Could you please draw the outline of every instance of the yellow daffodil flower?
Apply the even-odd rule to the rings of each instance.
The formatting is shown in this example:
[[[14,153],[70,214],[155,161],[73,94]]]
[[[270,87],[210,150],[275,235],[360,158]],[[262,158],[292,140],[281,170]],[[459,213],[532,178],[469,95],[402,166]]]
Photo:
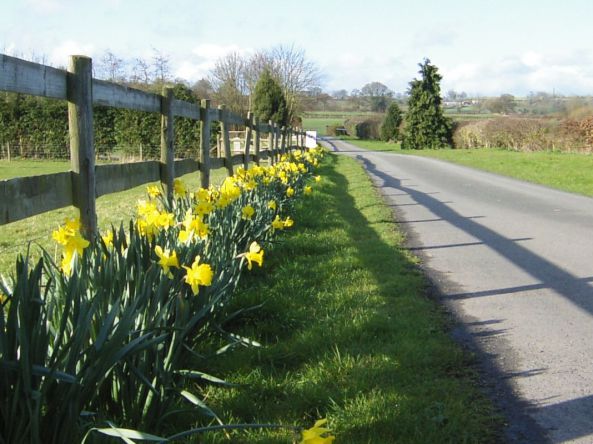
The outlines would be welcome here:
[[[74,259],[73,252],[65,252],[62,257],[61,263],[60,264],[60,268],[65,275],[69,276],[72,272],[72,268]]]
[[[107,233],[101,236],[102,239],[104,243],[107,248],[111,248],[113,245],[113,231],[108,231]]]
[[[174,193],[179,196],[185,196],[187,192],[187,190],[183,182],[179,179],[175,179],[174,182]]]
[[[209,233],[209,228],[208,224],[204,223],[200,215],[194,217],[191,208],[186,212],[183,224],[186,230],[194,233],[198,236],[203,239],[207,237]],[[180,239],[185,235],[180,234]]]
[[[248,205],[242,208],[242,219],[247,220],[251,220],[254,214],[255,214],[255,210],[252,205]]]
[[[67,243],[64,248],[66,252],[75,252],[80,255],[82,255],[84,249],[90,245],[89,241],[83,238],[79,232],[73,234],[75,235],[70,236]]]
[[[160,189],[156,186],[152,185],[154,186],[147,186],[147,189],[146,189],[148,196],[152,199],[153,199],[161,195],[161,193]]]
[[[182,230],[180,230],[178,237],[179,242],[184,243],[190,243],[194,238],[194,231]]]
[[[248,191],[254,190],[257,186],[257,182],[255,180],[251,179],[244,183],[244,188]]]
[[[183,266],[187,272],[185,278],[184,277],[186,283],[191,286],[193,294],[197,295],[199,291],[199,286],[210,286],[212,282],[213,274],[211,267],[207,264],[199,264],[200,256],[196,256],[196,257],[191,267]]]
[[[283,227],[285,228],[289,228],[293,226],[294,225],[294,221],[288,216],[283,222]]]
[[[214,205],[209,201],[204,200],[200,200],[194,208],[196,213],[201,216],[203,216],[209,214],[214,209]]]
[[[281,220],[279,215],[276,215],[275,219],[272,222],[272,228],[276,230],[280,230],[284,229],[284,222]]]
[[[170,228],[175,223],[175,219],[174,214],[165,212],[161,212],[163,213],[159,213],[157,218],[156,223],[159,227],[166,229]]]
[[[260,267],[263,265],[263,261],[264,251],[258,243],[254,241],[250,244],[249,251],[243,254],[248,262],[248,270],[252,270],[252,262],[256,262]]]
[[[223,182],[220,188],[221,195],[227,198],[231,202],[237,199],[241,194],[241,187],[237,186],[236,179],[232,177],[227,177]]]
[[[315,422],[314,426],[309,429],[304,430],[302,433],[302,439],[301,444],[331,444],[336,438],[330,434],[331,430],[329,428],[323,427],[327,422],[327,419],[321,419]]]
[[[170,269],[172,267],[179,268],[179,264],[177,256],[174,250],[171,254],[168,248],[163,251],[162,247],[157,245],[155,248],[155,252],[159,259],[158,264],[162,267],[165,274],[169,279],[173,279],[173,275]]]
[[[79,218],[73,218],[71,219],[66,219],[64,224],[66,229],[72,231],[72,232],[79,231],[81,226]]]
[[[295,192],[295,191],[292,187],[288,187],[286,191],[286,192],[287,197],[291,197],[294,196]]]
[[[321,180],[321,176],[317,175],[318,176],[314,176],[315,183],[316,182],[320,182]]]
[[[156,212],[158,213],[157,205],[153,202],[147,202],[143,200],[139,200],[137,206],[137,211],[140,217],[141,216],[145,216]]]
[[[310,186],[305,186],[303,191],[305,195],[310,195],[312,192],[312,187]]]
[[[277,203],[273,200],[270,200],[267,205],[267,207],[271,210],[276,211],[277,207]]]
[[[63,227],[61,227],[57,229],[59,230],[54,230],[52,233],[52,238],[59,244],[64,246],[67,244],[69,236],[70,236],[69,232]]]

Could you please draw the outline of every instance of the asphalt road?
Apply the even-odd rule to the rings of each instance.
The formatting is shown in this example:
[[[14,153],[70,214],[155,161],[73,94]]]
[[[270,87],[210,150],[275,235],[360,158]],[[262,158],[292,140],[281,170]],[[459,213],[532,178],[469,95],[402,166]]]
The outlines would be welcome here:
[[[571,194],[428,158],[362,150],[335,139],[332,143],[335,149],[358,159],[364,166],[395,212],[397,221],[407,234],[407,247],[422,258],[424,267],[437,289],[437,293],[456,315],[460,322],[454,334],[469,346],[476,347],[481,358],[485,385],[506,416],[509,424],[506,434],[508,442],[593,443],[593,199]]]

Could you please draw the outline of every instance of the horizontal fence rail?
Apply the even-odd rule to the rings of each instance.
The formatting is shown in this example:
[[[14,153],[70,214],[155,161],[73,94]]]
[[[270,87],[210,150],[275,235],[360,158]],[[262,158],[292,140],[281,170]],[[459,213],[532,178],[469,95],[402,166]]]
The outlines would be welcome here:
[[[251,114],[245,117],[230,112],[223,106],[212,108],[209,100],[202,100],[199,105],[174,98],[172,88],[165,87],[161,95],[147,92],[110,82],[92,78],[92,59],[82,56],[71,56],[68,71],[39,64],[0,54],[0,91],[18,93],[68,101],[71,172],[0,180],[0,225],[71,205],[79,207],[83,231],[87,237],[93,237],[97,229],[95,202],[97,197],[126,190],[144,184],[160,180],[168,198],[172,198],[174,178],[188,173],[200,172],[202,187],[209,186],[210,169],[225,167],[231,176],[235,165],[248,165],[250,161],[257,163],[266,158],[274,164],[280,155],[296,147],[303,147],[305,138],[302,130],[279,126],[273,122],[261,122]],[[161,114],[161,160],[95,166],[93,105],[156,113]],[[175,159],[174,118],[178,116],[198,121],[200,126],[199,151],[194,159]],[[210,158],[210,135],[213,121],[221,122],[221,150],[224,158]],[[230,125],[245,127],[245,142],[240,154],[231,152]],[[262,141],[266,142],[267,149],[261,151]]]

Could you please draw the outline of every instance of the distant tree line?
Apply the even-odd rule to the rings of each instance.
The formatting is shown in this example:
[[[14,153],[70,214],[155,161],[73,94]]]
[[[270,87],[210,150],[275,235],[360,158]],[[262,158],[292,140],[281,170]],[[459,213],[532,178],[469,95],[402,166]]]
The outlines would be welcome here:
[[[307,110],[328,111],[348,110],[349,111],[366,111],[384,113],[392,102],[396,102],[401,105],[405,104],[407,100],[407,95],[400,93],[396,93],[384,84],[378,81],[375,81],[364,84],[360,89],[356,88],[349,92],[344,89],[336,90],[330,94],[325,92],[320,88],[315,88],[306,92],[303,101]]]
[[[426,59],[420,65],[420,78],[411,80],[407,94],[407,110],[404,115],[396,100],[389,100],[394,96],[386,87],[378,82],[367,84],[360,92],[375,100],[370,103],[381,104],[377,111],[387,104],[385,115],[380,120],[377,115],[351,118],[345,122],[345,129],[348,134],[364,139],[378,139],[395,142],[401,141],[402,149],[438,149],[452,146],[453,123],[443,112],[440,84],[442,77],[438,72],[438,68],[430,63],[430,59]],[[335,127],[336,135],[339,129]]]

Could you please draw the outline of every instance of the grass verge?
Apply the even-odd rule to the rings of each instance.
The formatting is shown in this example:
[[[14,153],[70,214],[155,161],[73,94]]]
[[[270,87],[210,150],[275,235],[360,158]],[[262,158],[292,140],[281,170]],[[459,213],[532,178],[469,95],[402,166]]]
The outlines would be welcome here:
[[[263,268],[246,275],[231,312],[242,307],[263,304],[261,308],[234,319],[226,328],[264,344],[259,348],[247,348],[222,356],[211,364],[210,373],[241,386],[229,389],[208,389],[206,403],[228,423],[277,423],[310,427],[317,418],[327,417],[339,443],[468,443],[496,441],[499,424],[491,405],[477,389],[468,356],[447,335],[447,317],[436,302],[425,295],[426,281],[416,267],[415,259],[402,249],[402,235],[396,231],[392,216],[361,167],[348,157],[329,155],[320,171],[323,180],[296,210],[295,231],[282,238],[269,253]],[[285,431],[231,432],[231,442],[260,443],[292,442]],[[229,441],[223,434],[209,434],[199,442],[220,443]]]
[[[349,142],[366,149],[378,151],[386,151],[437,158],[443,160],[504,175],[570,192],[593,196],[593,156],[586,154],[554,152],[522,152],[499,149],[469,149],[421,150],[409,151],[401,150],[399,144],[387,143],[376,141],[349,140]]]

